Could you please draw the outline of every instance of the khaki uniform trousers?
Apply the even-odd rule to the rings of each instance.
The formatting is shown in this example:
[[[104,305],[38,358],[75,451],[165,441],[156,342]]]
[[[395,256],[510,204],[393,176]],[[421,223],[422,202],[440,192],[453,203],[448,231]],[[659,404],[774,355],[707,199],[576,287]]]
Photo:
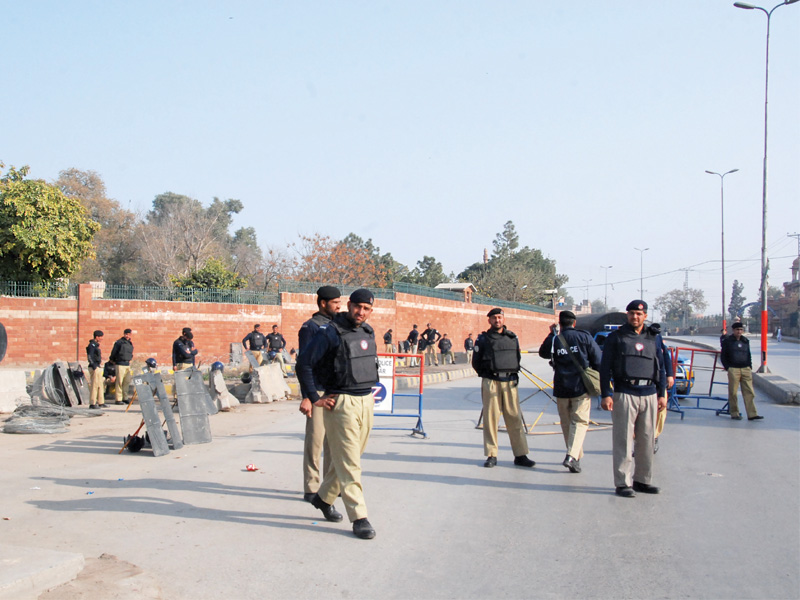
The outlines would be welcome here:
[[[484,424],[483,428],[484,452],[486,457],[497,456],[498,448],[497,435],[500,415],[502,414],[510,440],[514,457],[528,455],[528,446],[519,405],[517,386],[510,382],[503,382],[482,378],[482,393]]]
[[[612,431],[614,483],[616,487],[631,487],[633,481],[646,484],[651,484],[654,449],[654,433],[658,410],[656,394],[639,396],[622,393],[614,393],[612,414],[613,426]]]
[[[104,384],[103,369],[102,366],[97,368],[89,368],[90,378],[90,405],[104,405]]]
[[[316,493],[320,487],[320,482],[324,475],[333,470],[330,451],[325,433],[324,414],[327,409],[312,405],[312,416],[306,419],[303,462],[303,477],[304,493]],[[320,459],[323,455],[323,471],[320,470]]]
[[[665,424],[667,416],[667,409],[658,412],[655,430],[655,438],[659,437],[663,431]]]
[[[334,468],[330,473],[326,472],[318,493],[321,499],[328,504],[333,504],[340,491],[348,517],[351,522],[368,516],[361,481],[361,456],[365,449],[372,428],[374,412],[374,398],[372,394],[357,396],[338,394],[333,410],[323,409],[326,435]]]
[[[728,385],[729,411],[731,416],[740,416],[738,401],[738,390],[741,385],[742,394],[748,418],[752,418],[758,415],[754,400],[755,395],[753,386],[752,371],[751,367],[737,368],[728,368]]]
[[[132,373],[131,367],[128,365],[115,365],[116,371],[115,398],[117,402],[127,401],[128,392],[130,385]]]
[[[452,350],[442,353],[442,365],[446,365],[447,363],[448,356],[450,360],[450,364],[455,364],[455,356],[454,352]]]
[[[285,376],[286,373],[286,367],[285,362],[283,356],[283,350],[278,350],[276,354],[274,361],[276,361],[280,363],[282,371]]]
[[[570,398],[557,398],[557,405],[562,431],[565,441],[568,455],[577,460],[581,459],[583,455],[583,446],[589,423],[591,404],[591,398],[587,393],[581,396]]]
[[[471,365],[473,353],[475,351],[471,350],[467,350],[466,353],[467,360],[466,361],[468,365]]]
[[[263,364],[262,351],[258,350],[250,350],[258,365],[260,366]]]
[[[194,364],[190,363],[178,363],[175,367],[175,371],[180,371],[192,368]]]
[[[384,347],[384,352],[387,353],[394,353],[394,349],[393,344],[385,344]]]
[[[411,345],[410,352],[412,354],[417,354],[418,352],[418,343],[416,344]],[[419,359],[412,358],[408,360],[410,361],[410,366],[418,366],[419,364]]]
[[[438,365],[438,358],[435,346],[433,345],[427,345],[425,351],[425,356],[428,357],[427,362],[429,366],[433,364]]]

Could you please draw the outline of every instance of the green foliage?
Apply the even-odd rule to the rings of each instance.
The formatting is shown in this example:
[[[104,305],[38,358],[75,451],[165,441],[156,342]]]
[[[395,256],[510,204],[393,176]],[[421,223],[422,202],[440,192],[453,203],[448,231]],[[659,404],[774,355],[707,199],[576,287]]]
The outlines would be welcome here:
[[[742,308],[745,302],[745,298],[742,293],[745,285],[739,283],[738,280],[733,280],[731,298],[728,308],[728,312],[732,321],[741,316]]]
[[[550,305],[551,297],[543,293],[544,289],[553,289],[561,287],[569,279],[564,275],[557,274],[555,262],[551,259],[545,257],[540,250],[527,247],[519,248],[519,237],[512,221],[507,221],[502,232],[498,233],[493,243],[494,251],[490,259],[485,263],[476,263],[468,267],[457,276],[459,281],[473,283],[480,294],[498,299],[535,304]]]
[[[440,283],[448,282],[448,278],[444,273],[442,264],[433,257],[428,256],[424,256],[423,259],[417,262],[417,266],[411,271],[406,273],[402,278],[396,279],[399,281],[435,288]]]
[[[707,307],[707,303],[704,298],[703,290],[691,288],[684,289],[675,289],[658,297],[653,304],[653,307],[662,312],[666,320],[681,319],[685,319],[691,316],[696,312],[702,312]]]
[[[214,258],[209,258],[201,269],[192,271],[187,275],[183,277],[171,277],[172,284],[178,287],[207,289],[209,288],[220,289],[243,289],[247,284],[247,279],[240,276],[227,268],[223,262]]]
[[[0,278],[23,281],[49,281],[54,279],[68,277],[78,269],[82,261],[95,256],[92,241],[95,233],[100,228],[77,199],[67,197],[59,188],[39,180],[24,179],[28,172],[28,166],[17,170],[12,166],[0,180]],[[0,169],[5,167],[0,162]]]

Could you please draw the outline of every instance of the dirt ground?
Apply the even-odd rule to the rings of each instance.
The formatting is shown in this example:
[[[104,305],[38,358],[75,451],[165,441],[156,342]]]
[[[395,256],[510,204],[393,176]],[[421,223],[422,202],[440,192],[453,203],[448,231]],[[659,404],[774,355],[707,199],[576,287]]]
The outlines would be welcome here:
[[[85,567],[76,579],[46,592],[39,596],[40,600],[164,600],[160,587],[156,581],[136,566],[107,553],[95,558],[87,558]]]

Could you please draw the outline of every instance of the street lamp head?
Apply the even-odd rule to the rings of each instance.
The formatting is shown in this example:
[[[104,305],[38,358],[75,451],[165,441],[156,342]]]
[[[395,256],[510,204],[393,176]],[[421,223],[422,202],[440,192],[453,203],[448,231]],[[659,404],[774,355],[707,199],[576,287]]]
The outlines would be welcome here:
[[[714,174],[719,175],[718,173],[710,171],[711,170],[705,170],[705,173],[710,174]]]
[[[725,175],[737,172],[739,171],[738,167],[737,169],[733,169],[725,173]],[[796,1],[798,0],[793,0]]]
[[[748,3],[742,2],[735,2],[733,6],[739,8],[743,9],[750,10],[757,8],[753,5]],[[793,0],[796,1],[798,0]]]
[[[785,4],[792,4],[797,2],[800,1],[800,0],[785,0],[784,3]]]

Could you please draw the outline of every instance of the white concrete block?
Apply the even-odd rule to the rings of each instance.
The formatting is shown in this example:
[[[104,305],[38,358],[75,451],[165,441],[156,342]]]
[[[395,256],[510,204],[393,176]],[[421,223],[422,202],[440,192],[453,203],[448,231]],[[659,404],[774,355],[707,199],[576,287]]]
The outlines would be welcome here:
[[[24,402],[29,403],[30,399],[26,391],[26,382],[25,371],[21,369],[0,369],[0,413],[13,413],[16,408],[19,404]]]

